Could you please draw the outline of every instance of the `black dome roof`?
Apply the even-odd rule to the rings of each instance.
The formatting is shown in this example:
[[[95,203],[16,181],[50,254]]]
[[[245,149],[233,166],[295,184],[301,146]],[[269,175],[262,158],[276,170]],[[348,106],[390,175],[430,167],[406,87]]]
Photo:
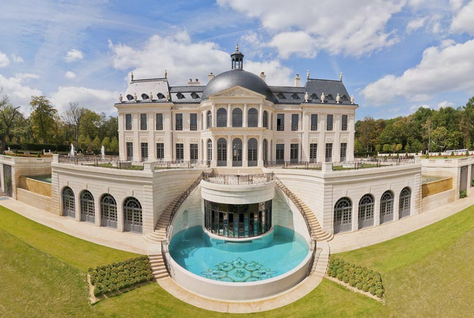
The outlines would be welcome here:
[[[235,69],[222,73],[218,75],[213,79],[209,82],[204,90],[202,99],[208,99],[212,95],[236,86],[240,86],[265,96],[266,100],[273,102],[275,102],[275,99],[269,87],[263,79],[256,75],[252,73],[245,71],[241,69]]]

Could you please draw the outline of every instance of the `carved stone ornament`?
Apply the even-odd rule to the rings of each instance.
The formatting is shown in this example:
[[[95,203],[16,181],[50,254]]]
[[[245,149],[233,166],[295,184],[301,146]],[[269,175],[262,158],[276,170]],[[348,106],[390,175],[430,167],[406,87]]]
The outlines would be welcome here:
[[[323,91],[320,97],[322,103],[324,103],[325,99],[325,95]]]
[[[155,141],[158,142],[164,142],[164,139],[162,138],[155,138]]]
[[[184,142],[184,139],[182,138],[176,138],[176,142]]]
[[[146,137],[141,137],[140,139],[140,143],[141,142],[145,143],[148,142],[148,138]]]
[[[221,94],[216,94],[216,96],[225,97],[243,97],[256,96],[247,91],[239,88],[237,88],[235,89],[224,92]]]
[[[354,104],[354,95],[352,95],[350,99],[351,104]]]
[[[339,105],[340,101],[340,97],[339,93],[337,93],[336,100],[336,101]]]
[[[195,138],[193,138],[189,141],[192,142],[199,142],[199,139]]]
[[[333,138],[326,138],[326,142],[331,143],[333,142]]]
[[[284,143],[284,139],[277,139],[276,142],[279,143]]]
[[[299,139],[291,139],[291,142],[299,142]]]
[[[127,137],[124,139],[128,142],[133,142],[133,137]]]
[[[316,143],[320,140],[317,138],[312,138],[311,140],[310,138],[310,143]]]
[[[306,103],[307,101],[308,103],[309,97],[309,96],[308,92],[305,92],[304,98]]]
[[[340,140],[344,143],[347,143],[348,142],[347,138],[342,138],[342,140]]]

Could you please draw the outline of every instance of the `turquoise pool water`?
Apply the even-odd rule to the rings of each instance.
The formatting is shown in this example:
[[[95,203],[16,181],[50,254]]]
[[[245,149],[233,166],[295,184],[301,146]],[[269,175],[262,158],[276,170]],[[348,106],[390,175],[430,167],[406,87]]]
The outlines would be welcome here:
[[[41,181],[51,183],[51,174],[47,175],[31,176],[28,177],[28,178]]]
[[[291,270],[300,264],[308,254],[309,247],[304,238],[293,231],[276,225],[273,232],[265,237],[245,242],[231,242],[211,238],[203,231],[201,226],[197,226],[178,233],[172,238],[169,249],[171,257],[181,266],[194,274],[211,279],[229,282],[252,282],[272,278],[283,274]]]

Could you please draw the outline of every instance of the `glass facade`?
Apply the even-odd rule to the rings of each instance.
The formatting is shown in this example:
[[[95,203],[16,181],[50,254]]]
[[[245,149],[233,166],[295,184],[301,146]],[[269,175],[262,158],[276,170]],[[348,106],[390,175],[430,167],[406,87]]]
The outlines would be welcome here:
[[[235,238],[245,238],[259,236],[271,230],[272,226],[272,200],[264,202],[249,204],[238,205],[218,203],[205,200],[204,204],[205,210],[205,227],[207,231],[220,236]]]

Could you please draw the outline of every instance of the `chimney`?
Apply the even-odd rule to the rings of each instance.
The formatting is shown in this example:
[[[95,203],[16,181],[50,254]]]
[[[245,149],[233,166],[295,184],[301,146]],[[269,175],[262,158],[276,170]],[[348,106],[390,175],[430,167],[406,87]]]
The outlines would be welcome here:
[[[208,76],[208,81],[210,81],[215,77],[212,71]]]
[[[260,74],[260,78],[264,81],[266,81],[266,76],[264,72],[261,72]]]
[[[299,74],[296,74],[295,78],[294,79],[294,86],[296,87],[300,87],[300,83],[301,79],[299,76]]]
[[[188,85],[200,85],[200,83],[198,79],[197,78],[195,82],[194,83],[192,79],[193,78],[189,79]]]

